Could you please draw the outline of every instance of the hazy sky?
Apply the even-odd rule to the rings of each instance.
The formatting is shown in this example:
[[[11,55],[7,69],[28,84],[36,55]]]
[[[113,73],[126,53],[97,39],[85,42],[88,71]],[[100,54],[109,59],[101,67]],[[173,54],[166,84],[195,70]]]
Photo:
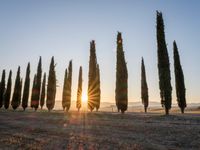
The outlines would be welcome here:
[[[96,42],[96,48],[97,58],[100,65],[102,98],[102,101],[106,101],[115,102],[115,87],[116,41],[117,31],[122,32],[125,55],[128,66],[129,102],[140,101],[140,68],[141,58],[143,55],[145,61],[150,101],[160,101],[159,92],[157,63],[156,24],[156,10],[162,11],[164,19],[166,36],[166,40],[170,57],[173,92],[173,102],[176,102],[175,92],[172,42],[176,39],[185,76],[186,91],[188,102],[200,102],[200,70],[199,63],[200,51],[199,47],[200,41],[200,21],[199,17],[200,11],[200,0],[166,0],[99,0],[18,0],[0,0],[0,71],[6,68],[6,82],[8,75],[9,68],[13,70],[13,85],[18,65],[21,65],[21,74],[25,79],[25,73],[27,64],[30,60],[31,66],[31,88],[33,76],[36,72],[39,56],[42,56],[43,67],[43,71],[48,73],[51,56],[55,56],[56,68],[56,73],[58,82],[57,95],[56,100],[61,99],[64,75],[64,71],[67,66],[70,59],[73,59],[73,73],[72,98],[76,100],[77,83],[79,66],[83,65],[83,76],[84,82],[83,93],[87,92],[89,52],[89,42],[94,39]]]

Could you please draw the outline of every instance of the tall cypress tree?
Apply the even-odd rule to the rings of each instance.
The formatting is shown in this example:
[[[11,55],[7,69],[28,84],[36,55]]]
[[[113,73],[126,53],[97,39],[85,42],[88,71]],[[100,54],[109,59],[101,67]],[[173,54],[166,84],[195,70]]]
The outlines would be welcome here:
[[[19,94],[19,106],[21,103],[22,92],[22,88],[23,80],[21,77],[20,81]]]
[[[65,71],[64,82],[63,88],[62,99],[62,105],[64,112],[66,110],[67,106],[67,84],[68,84],[67,80],[68,82],[67,78],[68,74],[67,73],[67,67]]]
[[[174,67],[175,77],[176,93],[178,105],[181,110],[182,113],[184,113],[184,109],[185,109],[187,105],[186,106],[186,102],[185,93],[186,95],[185,88],[184,75],[183,73],[182,66],[181,66],[179,54],[176,42],[174,40],[173,44],[174,56]]]
[[[40,55],[37,71],[37,75],[36,84],[36,90],[35,88],[36,92],[35,90],[36,94],[35,92],[36,96],[35,94],[35,100],[33,104],[35,104],[33,106],[35,109],[36,111],[39,105],[40,94],[41,84],[42,69],[42,59]]]
[[[18,69],[16,77],[14,90],[11,104],[14,110],[18,108],[20,104],[21,96],[21,92],[20,94],[21,90],[21,84],[20,71],[20,67],[18,67]]]
[[[99,64],[97,64],[96,71],[96,78],[97,82],[96,89],[97,89],[96,94],[96,107],[95,105],[97,112],[100,107],[100,101],[101,95],[100,82],[100,75]]]
[[[56,75],[55,70],[54,57],[52,57],[49,70],[48,82],[47,87],[47,96],[46,105],[49,111],[53,109],[55,104],[56,90]]]
[[[119,112],[120,110],[123,114],[127,109],[128,105],[128,74],[127,67],[126,63],[123,49],[123,45],[122,36],[120,32],[118,32],[117,39],[117,55],[116,72],[116,84],[115,95],[116,105],[118,109]]]
[[[7,109],[9,108],[10,102],[11,93],[12,81],[12,71],[10,70],[8,79],[7,84],[7,86],[6,91],[4,97],[4,108]]]
[[[66,101],[66,110],[67,112],[70,108],[71,104],[71,93],[72,79],[72,59],[69,63],[68,70],[67,85]]]
[[[157,44],[158,68],[159,80],[160,94],[162,107],[164,107],[166,115],[168,115],[171,108],[171,104],[172,98],[171,94],[172,92],[171,82],[170,67],[169,58],[166,43],[165,39],[164,24],[162,13],[157,11]]]
[[[4,103],[4,99],[5,85],[5,70],[3,70],[2,75],[0,89],[0,109],[3,105]]]
[[[82,99],[82,81],[83,83],[82,74],[82,68],[80,65],[79,72],[78,85],[77,94],[77,98],[76,107],[78,110],[79,111],[81,107]]]
[[[147,108],[149,103],[148,90],[148,88],[146,78],[146,74],[144,62],[143,58],[142,57],[141,68],[141,93],[142,103],[144,106],[145,114],[147,112]]]
[[[46,85],[46,73],[44,73],[42,85],[42,89],[40,98],[40,102],[41,110],[43,108],[45,101],[46,87],[45,89]]]
[[[34,107],[34,103],[36,98],[36,84],[37,80],[37,76],[35,73],[34,77],[32,87],[31,102],[31,105],[30,105],[32,109]]]
[[[26,71],[26,75],[25,80],[23,93],[22,102],[22,106],[25,112],[26,107],[27,109],[29,96],[30,82],[30,63],[28,63]]]
[[[93,111],[94,107],[95,109],[96,103],[96,90],[95,92],[96,84],[96,68],[97,64],[96,53],[95,42],[94,40],[90,42],[90,55],[89,66],[88,81],[88,107],[90,111]]]

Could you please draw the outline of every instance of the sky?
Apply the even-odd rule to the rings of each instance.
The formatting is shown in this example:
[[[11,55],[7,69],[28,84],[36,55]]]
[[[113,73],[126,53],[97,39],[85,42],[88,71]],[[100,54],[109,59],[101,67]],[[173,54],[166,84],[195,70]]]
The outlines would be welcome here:
[[[100,66],[101,84],[101,101],[108,102],[115,102],[116,39],[118,31],[122,32],[123,43],[128,70],[128,94],[129,102],[134,102],[141,101],[140,91],[141,87],[140,83],[141,67],[141,57],[144,57],[145,62],[150,101],[160,102],[158,78],[157,59],[156,26],[156,10],[162,11],[165,25],[166,41],[170,59],[170,64],[173,92],[173,103],[177,103],[176,102],[173,60],[173,41],[176,40],[185,77],[187,103],[200,102],[200,78],[199,80],[200,72],[199,61],[200,51],[199,47],[200,39],[200,22],[199,18],[200,10],[200,0],[194,0],[192,1],[186,0],[115,0],[36,0],[0,0],[0,75],[2,74],[2,70],[6,68],[6,82],[10,68],[13,72],[13,87],[18,65],[21,66],[21,77],[25,78],[27,63],[31,62],[31,88],[33,77],[36,72],[39,56],[42,56],[42,71],[48,73],[51,57],[54,56],[56,64],[57,88],[56,100],[61,100],[64,76],[64,72],[70,60],[73,60],[72,100],[76,100],[76,95],[78,83],[78,74],[79,66],[83,66],[83,93],[87,93],[90,40],[95,40],[96,44],[96,48],[97,60]]]

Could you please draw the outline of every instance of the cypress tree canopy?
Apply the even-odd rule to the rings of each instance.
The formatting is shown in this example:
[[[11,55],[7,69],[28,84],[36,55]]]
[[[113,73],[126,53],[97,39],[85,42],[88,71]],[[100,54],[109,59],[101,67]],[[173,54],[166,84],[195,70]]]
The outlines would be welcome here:
[[[26,75],[25,79],[24,88],[22,100],[22,106],[24,110],[27,108],[28,104],[29,93],[30,87],[30,63],[28,63],[26,71]]]
[[[11,104],[14,110],[18,108],[20,104],[21,96],[21,84],[20,71],[20,67],[18,67],[18,69],[16,77],[14,90]]]
[[[4,108],[7,109],[9,108],[10,102],[11,93],[12,81],[12,71],[10,70],[8,79],[7,84],[7,86],[6,91],[4,97]]]
[[[72,79],[72,59],[69,63],[68,70],[67,84],[66,91],[66,110],[67,112],[70,108],[71,104],[71,93]]]
[[[63,110],[65,110],[67,106],[67,82],[68,84],[67,80],[68,82],[67,78],[67,74],[68,76],[67,71],[67,67],[65,71],[64,82],[63,87],[62,100],[62,104]]]
[[[5,85],[5,70],[3,70],[2,75],[0,87],[0,109],[3,105],[4,103],[4,99]]]
[[[88,109],[92,112],[96,105],[96,84],[97,86],[96,81],[97,81],[96,78],[96,68],[97,64],[96,53],[95,42],[93,39],[90,43],[90,55],[89,64],[88,81]]]
[[[162,13],[157,11],[157,47],[158,65],[159,85],[160,89],[160,94],[162,107],[166,108],[165,109],[166,114],[168,114],[171,107],[171,102],[172,98],[171,96],[172,90],[171,83],[170,66],[168,53],[165,39],[164,24]]]
[[[181,110],[182,113],[184,113],[184,110],[187,105],[186,104],[185,91],[185,87],[184,76],[182,68],[180,61],[180,58],[176,42],[174,40],[173,44],[174,56],[174,64],[175,80],[176,90],[176,94],[178,105]]]
[[[146,74],[144,62],[143,58],[142,57],[141,70],[141,93],[142,103],[144,106],[145,111],[146,113],[147,109],[149,103],[148,94],[148,88],[146,78]]]
[[[43,108],[45,101],[46,87],[45,89],[46,85],[46,73],[44,73],[42,85],[42,89],[40,98],[40,102],[41,110]]]
[[[56,88],[56,75],[55,70],[54,57],[52,57],[49,70],[48,84],[47,87],[47,96],[46,105],[49,111],[53,109],[55,104]]]
[[[116,82],[115,97],[117,109],[123,113],[127,110],[128,104],[128,73],[126,64],[124,55],[123,46],[122,36],[120,32],[118,32],[117,39],[117,55],[116,72]]]
[[[81,107],[81,105],[82,101],[81,103],[82,99],[82,80],[83,82],[82,75],[82,68],[80,65],[79,71],[78,84],[77,94],[77,98],[76,107],[78,110],[78,112]]]

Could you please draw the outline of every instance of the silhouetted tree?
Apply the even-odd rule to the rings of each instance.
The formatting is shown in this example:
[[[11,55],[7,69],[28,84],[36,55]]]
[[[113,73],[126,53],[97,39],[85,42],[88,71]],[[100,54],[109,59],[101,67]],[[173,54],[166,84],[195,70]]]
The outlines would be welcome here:
[[[148,87],[146,79],[146,74],[144,62],[143,58],[142,57],[141,70],[141,93],[142,103],[144,106],[145,114],[147,112],[147,108],[149,103],[148,91]]]
[[[66,110],[67,112],[70,108],[71,104],[71,93],[72,79],[72,59],[69,63],[68,70],[67,85],[66,101]]]
[[[18,67],[18,69],[16,77],[14,90],[11,104],[14,110],[19,107],[21,98],[21,92],[20,94],[21,90],[21,86],[20,71],[20,67]]]
[[[3,70],[2,75],[0,89],[0,109],[3,105],[4,103],[4,99],[5,85],[5,70]]]
[[[10,102],[11,93],[12,81],[12,71],[10,70],[8,79],[7,84],[7,86],[6,91],[4,97],[4,108],[7,109],[9,108]]]
[[[68,84],[67,80],[68,82],[67,78],[68,74],[67,73],[67,67],[65,71],[64,82],[63,87],[62,100],[62,105],[64,112],[67,107],[67,84]]]
[[[185,89],[184,76],[182,68],[180,61],[180,59],[179,54],[176,42],[174,40],[173,44],[174,56],[174,67],[175,77],[176,93],[178,105],[181,110],[182,113],[184,113],[184,110],[187,105],[186,106]]]
[[[20,81],[19,94],[19,106],[21,103],[22,92],[22,88],[23,80],[21,77]]]
[[[127,67],[124,54],[123,48],[123,44],[122,37],[120,32],[118,32],[117,39],[117,55],[116,72],[116,84],[115,95],[116,105],[118,109],[119,112],[120,110],[123,114],[127,109],[128,105],[128,74]]]
[[[35,107],[34,106],[34,104],[36,97],[36,84],[37,80],[37,76],[35,73],[34,77],[32,87],[31,102],[31,108]]]
[[[29,96],[30,84],[30,63],[28,63],[26,71],[26,75],[25,80],[23,92],[22,102],[22,106],[25,112],[26,107],[27,109]]]
[[[77,94],[77,98],[76,107],[78,110],[79,111],[81,107],[82,99],[82,81],[83,83],[82,74],[82,68],[80,65],[79,72],[78,85]]]
[[[97,112],[100,107],[100,100],[101,96],[100,98],[101,94],[100,83],[100,75],[99,64],[97,64],[96,73],[97,87],[96,85],[97,90],[96,95],[96,107],[95,105]]]
[[[165,38],[164,25],[163,16],[162,18],[162,13],[157,11],[157,44],[158,62],[158,66],[159,80],[160,94],[162,107],[164,107],[166,115],[168,115],[171,108],[171,102],[172,98],[171,96],[172,90],[171,83],[170,66],[168,54]]]
[[[45,102],[45,98],[46,88],[45,89],[46,85],[46,73],[44,73],[42,85],[42,89],[40,98],[40,102],[41,110],[43,107]]]
[[[47,96],[46,105],[49,111],[53,109],[55,104],[56,88],[56,75],[55,70],[54,57],[52,57],[49,70],[48,84],[47,87]]]
[[[40,94],[41,84],[42,69],[42,59],[40,55],[40,57],[37,70],[37,75],[36,84],[35,95],[35,99],[33,105],[33,106],[35,109],[36,111],[39,105]]]
[[[97,64],[96,53],[95,42],[94,40],[90,42],[90,55],[89,66],[88,81],[88,107],[90,111],[93,111],[94,107],[95,109],[96,103],[96,68]]]

